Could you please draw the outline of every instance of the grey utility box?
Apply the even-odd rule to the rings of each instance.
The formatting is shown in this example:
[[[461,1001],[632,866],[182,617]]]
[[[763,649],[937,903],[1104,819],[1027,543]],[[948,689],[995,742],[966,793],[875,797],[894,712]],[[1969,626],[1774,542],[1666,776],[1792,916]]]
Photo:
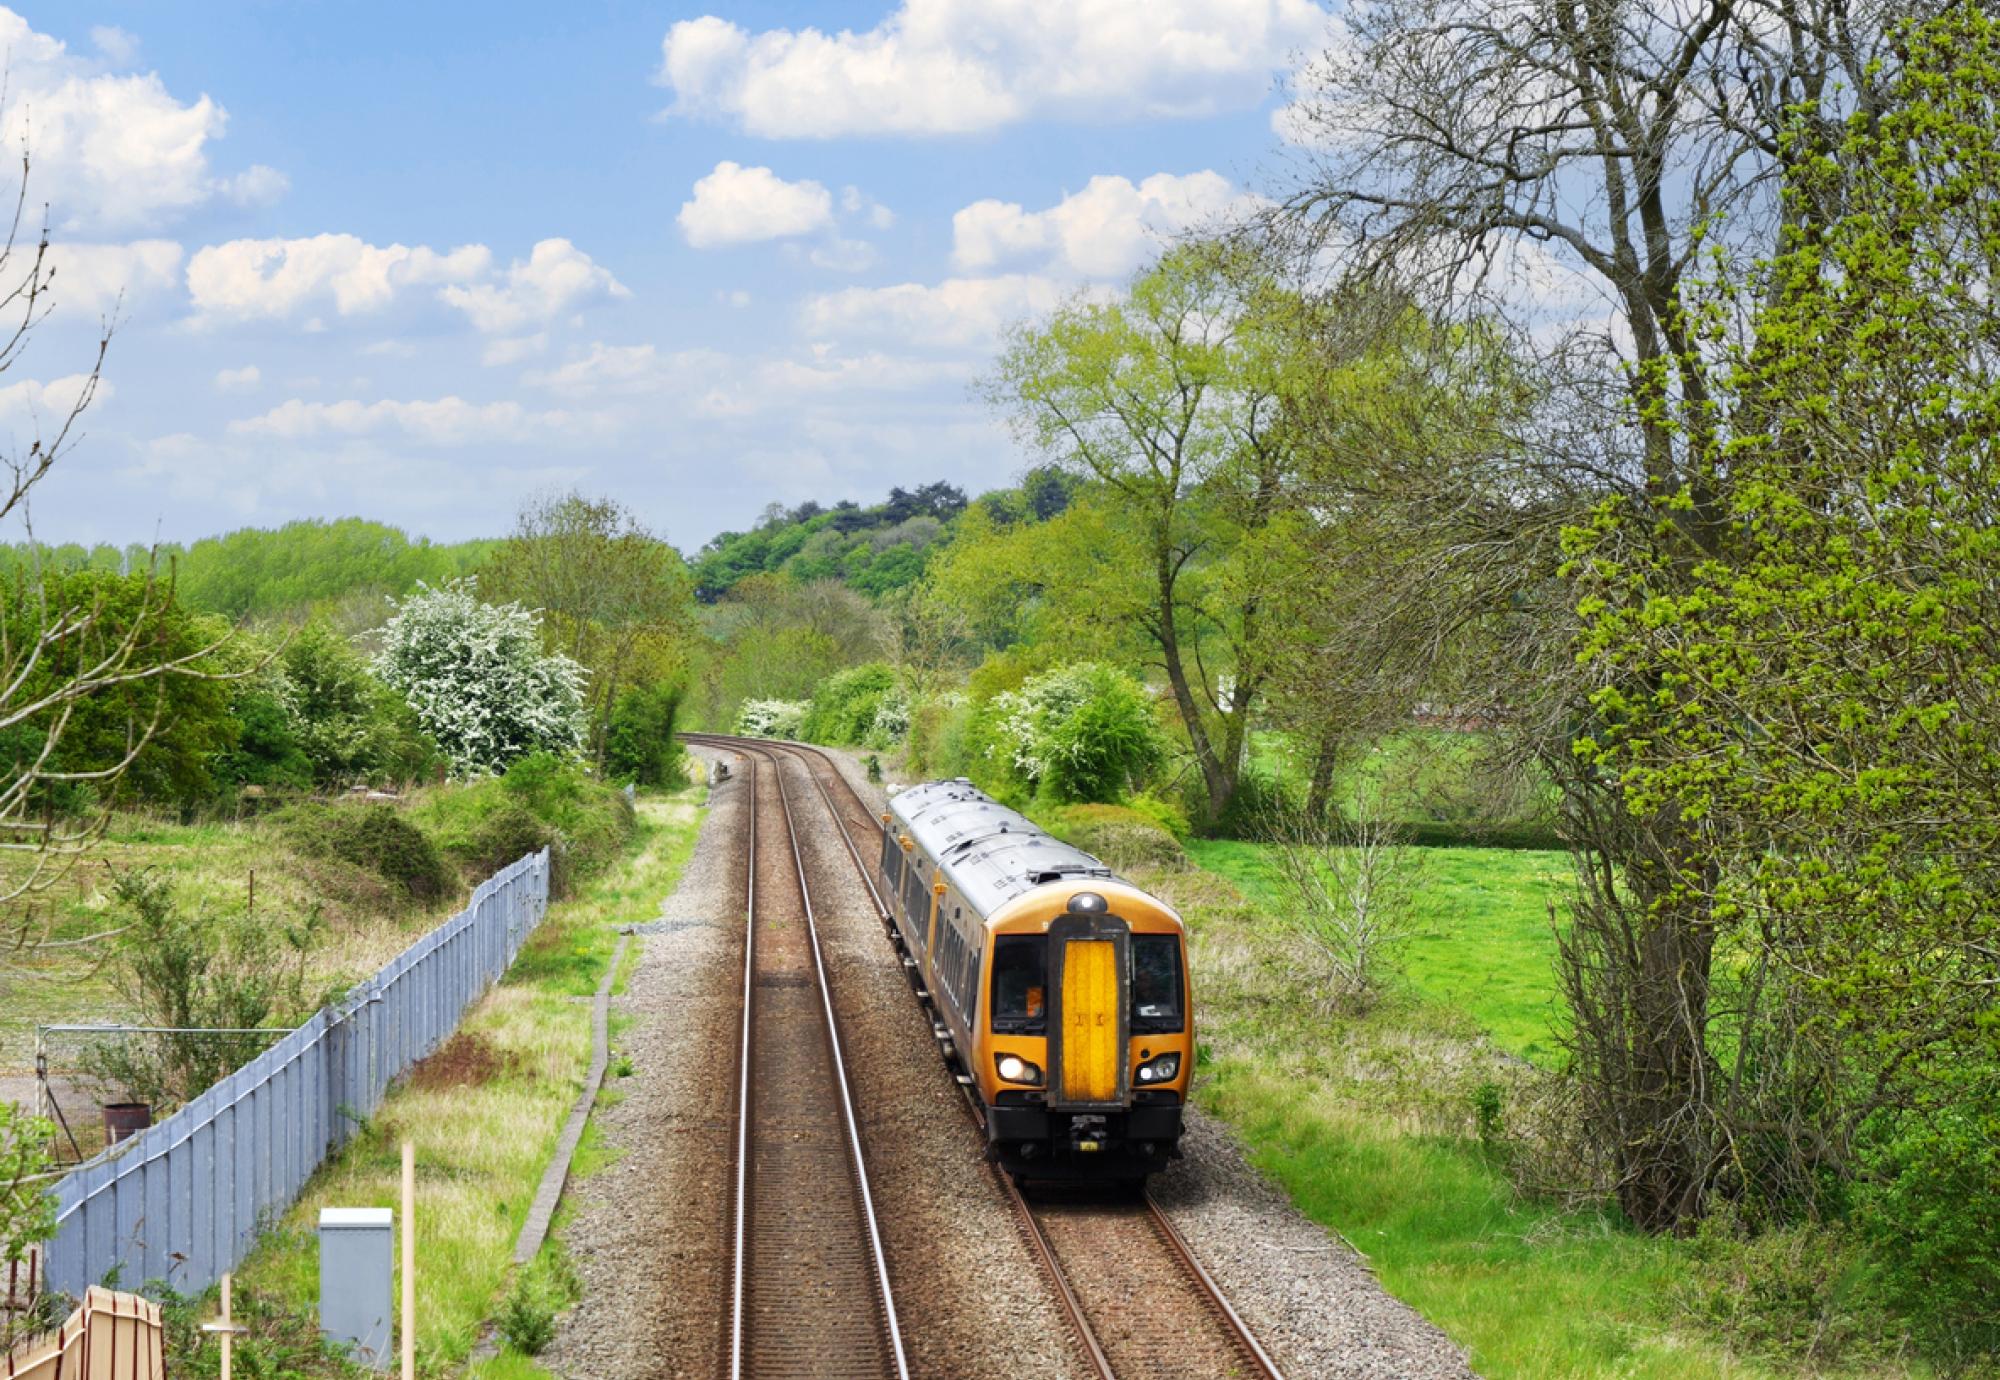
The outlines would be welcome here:
[[[319,1220],[320,1260],[320,1314],[322,1335],[330,1341],[347,1346],[354,1361],[379,1370],[387,1367],[393,1354],[393,1212],[386,1208],[322,1208]]]

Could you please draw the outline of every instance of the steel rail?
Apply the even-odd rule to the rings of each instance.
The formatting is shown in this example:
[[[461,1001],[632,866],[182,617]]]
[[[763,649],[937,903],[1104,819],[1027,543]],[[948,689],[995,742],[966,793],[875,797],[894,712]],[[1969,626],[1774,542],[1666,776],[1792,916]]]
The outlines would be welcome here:
[[[739,1077],[738,1161],[730,1371],[732,1380],[745,1378],[744,1333],[744,1295],[747,1275],[751,1050],[755,951],[756,792],[759,761],[768,765],[775,780],[806,921],[810,952],[821,998],[834,1081],[840,1099],[848,1152],[869,1245],[884,1332],[897,1380],[909,1380],[909,1368],[854,1106],[849,1078],[799,839],[778,754],[758,746],[729,741],[714,745],[734,752],[749,763],[749,858],[746,891],[746,935],[743,1051]]]
[[[1014,1206],[1024,1235],[1052,1284],[1099,1380],[1117,1380],[1116,1372],[1090,1324],[1084,1308],[1031,1204],[1010,1176],[991,1166],[992,1176]],[[1142,1197],[1158,1236],[1168,1245],[1181,1267],[1249,1360],[1267,1380],[1283,1380],[1283,1376],[1149,1190]],[[878,818],[825,752],[811,745],[778,740],[748,740],[771,759],[782,753],[801,761],[832,816],[847,851],[884,925],[894,921],[847,825],[819,773],[805,759],[814,757],[827,766],[850,798],[872,822]],[[724,735],[684,734],[686,740],[742,752],[747,741]],[[983,1112],[971,1090],[960,1085],[969,1112],[982,1132],[986,1128]]]
[[[748,832],[747,836],[743,1013],[737,1098],[738,1103],[731,1304],[730,1376],[743,1376],[744,1307],[747,1260],[748,1179],[751,1162],[749,1150],[752,1098],[751,1088],[755,957],[755,926],[757,806],[756,796],[757,758],[744,752],[738,755],[748,764],[747,795]]]

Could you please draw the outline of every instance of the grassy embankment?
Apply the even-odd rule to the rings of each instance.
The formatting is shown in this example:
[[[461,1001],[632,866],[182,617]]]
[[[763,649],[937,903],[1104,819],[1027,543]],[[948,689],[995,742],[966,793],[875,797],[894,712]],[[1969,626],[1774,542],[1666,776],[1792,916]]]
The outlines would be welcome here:
[[[1549,904],[1561,898],[1568,863],[1561,854],[1490,849],[1417,850],[1426,878],[1402,979],[1379,1007],[1361,1016],[1317,1012],[1267,915],[1284,902],[1259,845],[1221,841],[1193,843],[1189,854],[1202,870],[1157,879],[1191,916],[1203,1014],[1200,1101],[1242,1133],[1260,1167],[1284,1185],[1300,1208],[1362,1249],[1387,1287],[1446,1330],[1493,1379],[1620,1376],[1644,1380],[1720,1380],[1788,1373],[1732,1352],[1686,1323],[1671,1301],[1698,1267],[1684,1243],[1642,1236],[1604,1210],[1569,1211],[1521,1196],[1499,1162],[1521,1064],[1554,1060],[1558,1013]]]
[[[416,1144],[419,1256],[419,1369],[434,1376],[464,1369],[486,1321],[495,1315],[508,1281],[511,1251],[564,1119],[580,1089],[590,1052],[590,1002],[613,950],[618,926],[651,919],[691,853],[699,827],[701,787],[641,799],[632,853],[582,883],[572,898],[556,903],[505,979],[470,1013],[451,1042],[398,1085],[343,1154],[320,1171],[238,1274],[238,1298],[248,1298],[272,1335],[299,1335],[298,1321],[316,1310],[319,1284],[315,1222],[322,1206],[396,1206],[400,1184],[400,1143],[407,1138]],[[337,1374],[344,1368],[327,1358],[291,1353],[282,1360],[292,1374]],[[538,1288],[561,1289],[560,1255],[547,1253],[534,1269]],[[185,1359],[198,1375],[215,1364],[204,1350],[193,1347]],[[188,1317],[213,1307],[212,1293],[186,1311]],[[580,1169],[598,1152],[587,1136]]]

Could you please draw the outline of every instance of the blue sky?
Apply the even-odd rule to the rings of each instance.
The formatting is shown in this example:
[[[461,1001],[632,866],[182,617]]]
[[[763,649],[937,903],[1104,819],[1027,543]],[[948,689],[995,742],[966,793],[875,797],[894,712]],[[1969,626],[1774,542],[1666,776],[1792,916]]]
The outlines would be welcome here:
[[[919,0],[860,4],[255,3],[70,0],[0,12],[11,90],[0,135],[35,155],[30,200],[48,204],[57,256],[56,312],[0,381],[0,427],[19,452],[62,410],[100,318],[123,293],[122,318],[83,441],[37,494],[32,517],[44,540],[175,540],[302,516],[364,514],[443,539],[504,532],[525,493],[558,484],[616,496],[686,550],[776,501],[873,497],[896,485],[945,478],[974,491],[1006,482],[1028,461],[970,389],[1004,324],[1078,291],[1108,291],[1173,232],[1243,211],[1280,155],[1271,122],[1284,76],[1323,39],[1328,15],[1312,0]]]

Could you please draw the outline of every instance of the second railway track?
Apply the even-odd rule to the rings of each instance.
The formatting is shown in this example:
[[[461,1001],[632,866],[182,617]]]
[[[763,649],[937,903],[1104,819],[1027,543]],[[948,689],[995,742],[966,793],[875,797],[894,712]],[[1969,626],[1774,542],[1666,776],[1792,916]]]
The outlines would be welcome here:
[[[1280,1371],[1207,1273],[1167,1215],[1149,1195],[1120,1201],[1082,1194],[1035,1202],[996,1169],[991,1177],[1015,1207],[1018,1223],[1061,1301],[1091,1369],[1102,1380],[1240,1376],[1279,1380]],[[880,821],[826,754],[811,746],[690,733],[687,740],[738,754],[751,762],[753,779],[760,760],[774,778],[780,777],[779,758],[792,758],[804,768],[838,828],[846,851],[886,927],[890,917],[867,861],[879,840]],[[976,1099],[967,1099],[975,1120],[980,1115]],[[804,871],[800,864],[797,884],[803,897]]]
[[[738,747],[746,759],[750,808],[746,869],[744,974],[739,1054],[727,1374],[734,1380],[809,1377],[907,1380],[908,1370],[802,854],[779,754]]]

